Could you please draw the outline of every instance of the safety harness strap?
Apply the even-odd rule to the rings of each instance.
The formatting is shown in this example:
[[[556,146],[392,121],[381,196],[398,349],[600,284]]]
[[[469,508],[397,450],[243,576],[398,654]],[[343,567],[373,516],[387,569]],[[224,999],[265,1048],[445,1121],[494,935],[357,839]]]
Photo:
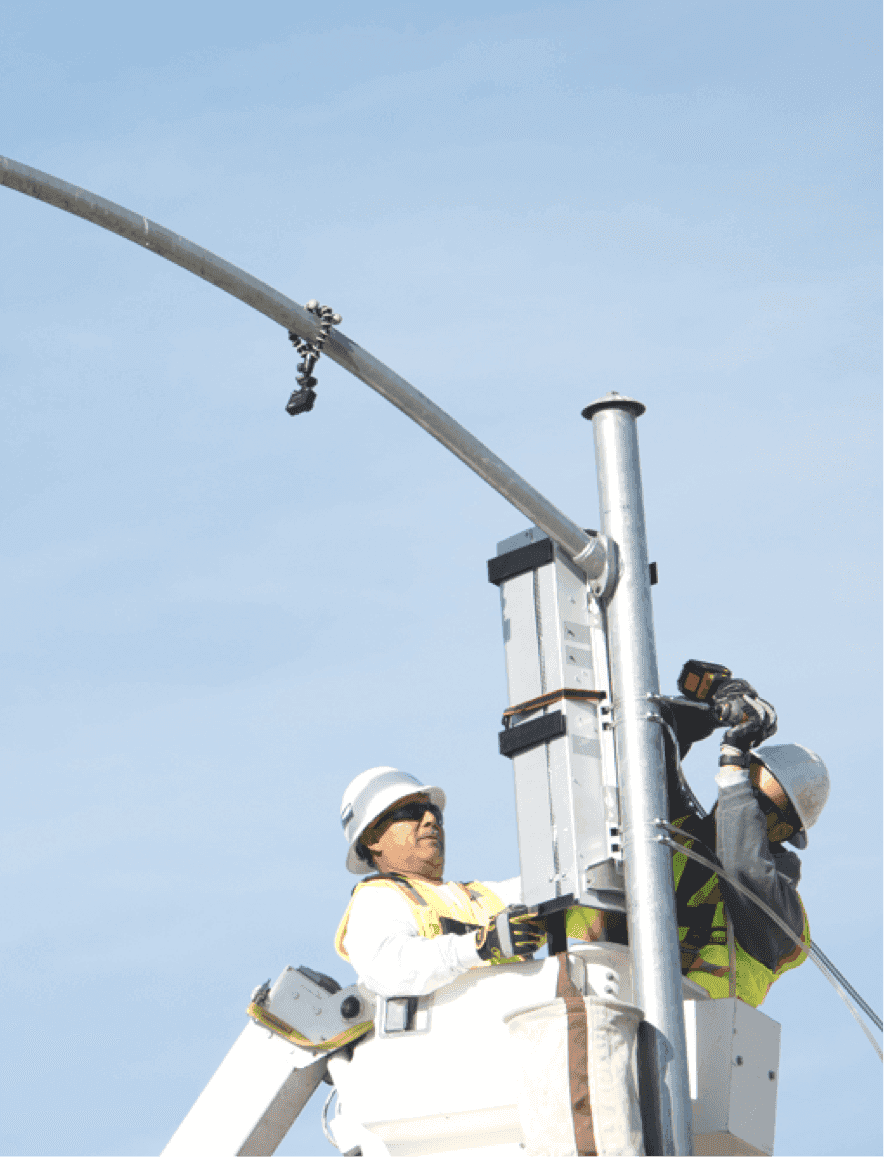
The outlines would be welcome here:
[[[686,972],[701,949],[710,941],[717,909],[717,901],[710,895],[699,903],[691,903],[713,878],[714,872],[685,856],[681,870],[677,876],[675,892],[677,922],[679,929],[686,929],[681,936],[681,959],[682,973]],[[714,844],[715,834],[714,821],[709,817],[702,818],[689,816],[675,821],[673,826],[677,826],[692,843],[694,839]]]
[[[440,921],[441,931],[443,935],[453,933],[459,935],[464,935],[478,931],[481,931],[484,926],[479,924],[463,922],[453,918],[441,916]]]
[[[567,953],[558,953],[559,966],[556,995],[564,999],[567,1019],[567,1046],[570,1096],[577,1154],[596,1157],[597,1153],[593,1124],[589,1080],[589,1028],[584,998],[570,977],[567,961]]]
[[[427,902],[413,886],[406,877],[395,873],[378,873],[367,877],[354,886],[351,895],[362,885],[378,880],[390,880],[398,886],[407,894],[410,900],[419,906],[427,907]]]
[[[729,998],[735,998],[737,994],[736,987],[736,951],[734,929],[733,923],[729,913],[726,912],[726,921],[728,956],[729,992]]]
[[[471,900],[472,901],[481,903],[484,901],[485,897],[481,891],[474,886],[474,882],[466,882],[460,881],[459,884],[468,894]]]

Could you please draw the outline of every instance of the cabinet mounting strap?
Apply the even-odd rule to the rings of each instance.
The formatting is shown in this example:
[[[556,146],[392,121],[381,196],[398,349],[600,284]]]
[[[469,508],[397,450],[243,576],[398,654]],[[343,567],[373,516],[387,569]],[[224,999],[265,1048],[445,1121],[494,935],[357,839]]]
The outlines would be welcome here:
[[[507,708],[502,714],[502,725],[506,728],[510,727],[510,722],[513,716],[538,710],[562,699],[586,700],[601,702],[608,698],[605,691],[570,688],[563,688],[542,695]]]

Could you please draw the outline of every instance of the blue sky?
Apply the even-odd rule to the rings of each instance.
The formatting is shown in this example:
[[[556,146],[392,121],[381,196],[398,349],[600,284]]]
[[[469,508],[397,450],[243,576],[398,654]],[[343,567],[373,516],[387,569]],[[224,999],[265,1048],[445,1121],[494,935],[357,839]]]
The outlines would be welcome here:
[[[832,798],[804,854],[803,893],[814,937],[873,1004],[881,1005],[879,7],[872,3],[612,3],[300,5],[8,6],[0,20],[1,152],[140,211],[304,302],[313,296],[344,314],[343,331],[434,399],[579,523],[598,522],[591,433],[579,410],[611,388],[647,403],[639,426],[651,553],[661,570],[654,597],[661,684],[671,690],[684,658],[719,660],[752,681],[780,712],[780,738],[819,750],[833,774]],[[317,409],[294,422],[283,412],[297,364],[281,329],[192,276],[85,223],[2,188],[2,597],[6,607],[0,749],[7,799],[2,846],[8,1075],[0,1147],[5,1154],[142,1154],[159,1152],[241,1029],[250,989],[288,964],[309,964],[350,982],[331,940],[351,887],[337,817],[342,788],[361,769],[388,762],[447,788],[450,876],[498,879],[518,872],[510,767],[495,750],[506,694],[497,592],[485,580],[485,561],[525,520],[393,408],[331,363],[321,363]],[[830,988],[806,965],[776,986],[763,1009],[783,1024],[778,1154],[879,1153],[880,1067]],[[331,1153],[319,1129],[317,1096],[278,1152]],[[701,800],[714,799],[715,751],[696,748],[685,766]]]

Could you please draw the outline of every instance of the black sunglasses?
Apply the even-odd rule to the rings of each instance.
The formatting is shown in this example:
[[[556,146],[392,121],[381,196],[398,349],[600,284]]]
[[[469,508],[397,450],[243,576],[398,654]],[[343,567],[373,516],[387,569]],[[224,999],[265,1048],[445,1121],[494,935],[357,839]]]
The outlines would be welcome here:
[[[416,801],[405,804],[382,816],[380,822],[395,822],[407,820],[412,821],[420,821],[428,811],[433,815],[439,826],[443,826],[443,817],[441,809],[429,802]]]
[[[774,815],[779,821],[791,826],[793,834],[801,830],[801,822],[793,805],[789,801],[784,809],[779,808],[766,794],[756,787],[753,793],[763,813],[767,816]]]

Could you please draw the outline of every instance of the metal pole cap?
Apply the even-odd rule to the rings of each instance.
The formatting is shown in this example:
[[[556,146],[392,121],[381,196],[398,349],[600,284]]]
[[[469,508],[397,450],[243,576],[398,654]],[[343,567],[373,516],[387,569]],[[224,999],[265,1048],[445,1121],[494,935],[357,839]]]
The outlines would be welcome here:
[[[615,391],[611,391],[603,397],[587,406],[582,412],[582,416],[587,420],[591,420],[595,414],[604,409],[613,408],[628,410],[637,418],[647,410],[644,404],[636,400],[621,395]]]

